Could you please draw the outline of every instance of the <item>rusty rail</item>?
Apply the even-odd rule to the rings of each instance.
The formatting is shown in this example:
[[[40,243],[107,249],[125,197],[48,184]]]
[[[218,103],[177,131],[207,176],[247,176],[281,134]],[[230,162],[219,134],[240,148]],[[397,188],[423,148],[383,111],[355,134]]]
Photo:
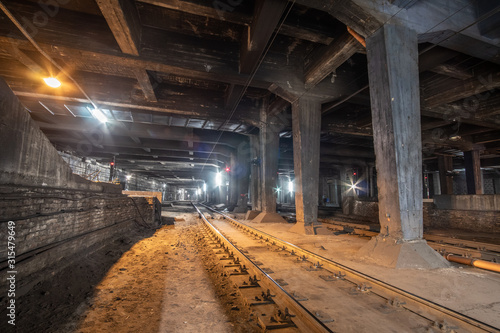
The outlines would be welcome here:
[[[454,326],[462,328],[456,332],[495,332],[500,333],[500,329],[480,321],[451,309],[382,281],[376,278],[363,273],[327,258],[304,249],[240,222],[208,206],[201,204],[209,210],[221,215],[233,225],[239,228],[289,252],[293,255],[304,257],[312,262],[321,264],[326,269],[331,272],[338,272],[338,276],[350,281],[358,285],[363,285],[369,287],[371,292],[388,301],[401,301],[401,307],[418,315],[429,320],[436,327],[440,329],[445,329],[445,327]]]

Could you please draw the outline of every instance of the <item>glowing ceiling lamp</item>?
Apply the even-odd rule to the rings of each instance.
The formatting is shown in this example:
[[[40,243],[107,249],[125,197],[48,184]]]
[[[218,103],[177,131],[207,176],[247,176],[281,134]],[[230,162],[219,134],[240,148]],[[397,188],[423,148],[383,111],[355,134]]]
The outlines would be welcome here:
[[[289,192],[293,192],[293,183],[294,182],[290,181],[288,183],[288,190]]]
[[[219,171],[216,175],[216,181],[215,179],[216,185],[217,186],[221,186],[222,184],[222,176],[220,172]]]
[[[61,86],[61,82],[55,78],[53,77],[46,77],[48,78],[43,78],[44,82],[49,86],[53,88],[57,88]]]
[[[92,115],[92,116],[98,120],[102,123],[106,123],[108,120],[108,119],[104,113],[100,110],[96,108],[92,109],[88,107],[87,108]]]
[[[203,191],[206,192],[207,191],[207,187],[206,183],[203,183]]]

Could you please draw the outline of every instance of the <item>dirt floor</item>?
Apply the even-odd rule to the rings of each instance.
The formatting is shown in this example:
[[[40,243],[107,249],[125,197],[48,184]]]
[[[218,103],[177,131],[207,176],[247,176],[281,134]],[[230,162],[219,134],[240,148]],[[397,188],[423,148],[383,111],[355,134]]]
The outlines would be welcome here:
[[[199,239],[200,225],[195,214],[183,213],[193,209],[181,207],[162,215],[169,221],[176,220],[174,225],[166,225],[155,231],[136,230],[131,234],[90,255],[79,258],[79,263],[53,275],[51,279],[37,285],[27,294],[19,298],[17,327],[0,326],[0,332],[59,332],[63,333],[74,332],[142,332],[257,332],[257,326],[249,322],[249,313],[236,297],[235,292],[220,276],[215,258]]]

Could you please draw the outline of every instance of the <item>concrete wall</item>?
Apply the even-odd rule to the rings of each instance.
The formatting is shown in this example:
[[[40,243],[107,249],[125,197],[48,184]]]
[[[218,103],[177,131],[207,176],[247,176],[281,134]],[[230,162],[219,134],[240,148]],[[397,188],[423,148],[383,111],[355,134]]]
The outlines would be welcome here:
[[[63,189],[43,187],[0,186],[0,236],[2,245],[7,238],[7,221],[15,222],[16,266],[20,288],[31,284],[43,278],[38,276],[43,268],[55,265],[59,268],[72,262],[77,259],[76,254],[81,253],[89,254],[123,234],[128,232],[136,225],[152,226],[156,224],[151,206],[145,198],[131,198],[118,194],[107,194],[69,189]],[[0,279],[6,274],[7,246],[1,246],[0,251]]]
[[[50,277],[42,274],[42,269],[51,266],[59,269],[77,259],[77,252],[89,255],[98,248],[129,231],[134,225],[153,226],[156,213],[153,206],[149,204],[146,198],[129,198],[121,193],[121,186],[111,184],[91,182],[73,174],[70,167],[61,157],[2,79],[0,77],[0,279],[5,280],[7,269],[7,228],[9,221],[15,224],[15,246],[17,278],[19,289],[30,286],[38,280]]]
[[[423,208],[423,223],[425,228],[444,229],[457,229],[484,232],[500,233],[500,209],[498,209],[499,199],[500,195],[464,195],[454,196],[438,196],[432,201],[425,200]],[[374,202],[357,200],[352,197],[345,197],[343,203],[343,213],[353,218],[371,222],[378,222],[378,203]]]
[[[448,210],[455,209],[459,210],[476,211],[500,211],[500,195],[440,195],[434,197],[434,203],[438,209],[443,209]]]
[[[500,233],[500,211],[459,210],[443,209],[439,209],[432,203],[424,203],[423,211],[424,219],[424,227],[431,227],[437,229],[457,229],[481,232],[494,233]]]

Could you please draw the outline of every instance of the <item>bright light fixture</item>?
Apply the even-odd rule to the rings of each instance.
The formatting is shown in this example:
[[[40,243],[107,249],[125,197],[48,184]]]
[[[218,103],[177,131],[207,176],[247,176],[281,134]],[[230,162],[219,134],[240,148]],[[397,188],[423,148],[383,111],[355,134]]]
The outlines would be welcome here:
[[[222,184],[222,176],[220,172],[219,171],[216,175],[216,181],[215,179],[216,185],[217,186],[221,186]]]
[[[206,183],[203,183],[203,191],[206,192],[207,188]]]
[[[44,82],[49,86],[53,88],[57,88],[61,86],[61,82],[55,78],[53,77],[49,77],[47,78],[43,78]]]
[[[129,180],[133,177],[130,175],[126,175],[126,179]]]
[[[202,193],[200,188],[197,189],[197,194],[200,195],[202,194],[200,193]]]
[[[89,112],[91,113],[93,117],[100,121],[101,123],[105,123],[109,120],[108,119],[104,113],[100,110],[96,108],[94,109],[88,108]]]
[[[289,192],[293,192],[293,183],[294,182],[290,181],[288,183],[288,190]]]
[[[354,184],[350,185],[350,189],[354,190],[355,188],[356,190],[356,186],[357,185]]]

